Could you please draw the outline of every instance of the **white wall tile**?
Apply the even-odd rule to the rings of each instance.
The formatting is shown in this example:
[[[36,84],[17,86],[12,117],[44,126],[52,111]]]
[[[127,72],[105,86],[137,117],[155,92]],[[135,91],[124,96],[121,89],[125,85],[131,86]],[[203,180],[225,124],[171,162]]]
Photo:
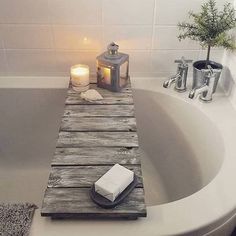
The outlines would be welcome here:
[[[226,49],[223,53],[223,58],[222,62],[224,66],[228,67],[230,70],[230,71],[232,78],[235,82],[236,84],[236,66],[235,68],[236,62],[236,53],[231,51],[226,51]]]
[[[5,48],[10,49],[48,49],[53,47],[53,40],[51,26],[41,25],[6,25],[4,26],[3,27],[3,32],[4,44]]]
[[[88,27],[82,26],[54,26],[53,28],[55,44],[55,48],[60,49],[88,49],[92,50],[96,49],[100,49],[102,44],[102,36],[101,27],[97,26],[86,26]]]
[[[153,51],[151,56],[152,62],[152,71],[155,72],[164,72],[175,73],[177,69],[177,64],[175,63],[174,62],[175,59],[180,59],[183,55],[186,59],[197,60],[198,58],[198,54],[199,54],[198,50],[167,50],[169,51],[163,50],[157,50]]]
[[[7,58],[9,66],[10,74],[13,75],[50,75],[56,72],[55,56],[54,51],[50,50],[7,50],[6,53]]]
[[[120,49],[151,49],[151,45],[152,27],[146,26],[110,26],[104,29],[104,45],[108,45],[110,42],[114,41],[120,45]]]
[[[202,0],[184,0],[186,1],[180,0],[169,1],[167,0],[156,0],[156,24],[158,24],[165,25],[163,24],[172,25],[177,25],[177,23],[188,19],[188,13],[190,10],[193,11],[199,11]]]
[[[224,66],[223,69],[221,76],[220,81],[219,81],[226,94],[234,107],[236,108],[236,66],[235,68],[236,62],[236,53],[234,52],[224,50],[222,62],[223,66]]]
[[[150,72],[151,68],[151,55],[149,51],[126,51],[127,54],[129,54],[130,68],[130,72],[131,74],[136,72],[141,73],[146,73]]]
[[[50,23],[49,17],[48,4],[48,0],[42,0],[38,1],[32,0],[1,0],[0,3],[0,22],[3,23],[17,23],[15,24],[24,23]]]
[[[102,23],[102,5],[101,0],[49,0],[50,11],[51,15],[52,21],[55,24],[77,24],[82,25],[80,24],[89,25],[98,25]]]
[[[56,51],[56,57],[57,71],[59,72],[63,72],[69,74],[70,72],[70,68],[72,65],[79,64],[84,64],[88,65],[91,73],[95,73],[96,69],[96,56],[100,53],[98,52],[94,52],[86,51],[82,52],[70,51]]]
[[[124,1],[118,0],[104,0],[103,2],[103,6],[104,24],[112,25],[116,24],[120,25],[121,24],[152,24],[153,22],[153,16],[154,16],[153,12],[154,8],[155,0],[144,0],[146,1],[128,0]]]
[[[0,73],[1,77],[3,75],[7,75],[7,65],[6,61],[5,54],[4,50],[0,50]]]
[[[175,25],[179,22],[181,22],[185,20],[189,20],[189,14],[188,16],[189,11],[198,12],[199,12],[201,8],[201,4],[207,1],[203,0],[176,0],[172,1],[164,0],[156,0],[156,24],[165,25]],[[222,0],[216,0],[216,2],[218,7],[222,7],[225,3],[226,1]],[[228,2],[233,2],[233,0],[229,0]]]
[[[155,28],[154,41],[153,48],[156,49],[198,49],[200,48],[199,43],[191,40],[187,39],[181,41],[176,37],[180,34],[179,33],[178,27],[174,26],[156,26]]]
[[[3,35],[4,35],[3,32],[3,28],[1,24],[0,26],[0,49],[3,49],[4,48],[4,44]]]

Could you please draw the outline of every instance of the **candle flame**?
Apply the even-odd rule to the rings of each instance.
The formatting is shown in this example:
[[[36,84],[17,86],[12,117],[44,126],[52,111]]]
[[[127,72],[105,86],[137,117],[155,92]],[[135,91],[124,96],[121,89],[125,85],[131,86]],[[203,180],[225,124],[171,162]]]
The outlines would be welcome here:
[[[73,66],[71,69],[71,74],[78,75],[84,75],[89,74],[89,70],[88,66],[79,65],[77,66]]]
[[[89,72],[88,68],[78,67],[79,68],[75,68],[71,70],[71,73],[78,75],[83,75],[88,74],[88,70]]]
[[[104,67],[103,69],[103,73],[104,81],[106,84],[111,84],[111,70],[108,68]]]

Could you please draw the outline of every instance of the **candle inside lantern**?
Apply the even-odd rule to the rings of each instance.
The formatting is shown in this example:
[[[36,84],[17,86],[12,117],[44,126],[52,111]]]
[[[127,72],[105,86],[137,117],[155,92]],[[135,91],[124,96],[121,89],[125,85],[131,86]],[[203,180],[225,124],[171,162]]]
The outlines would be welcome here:
[[[71,73],[70,71],[71,76],[71,80],[72,86],[74,90],[80,92],[85,91],[89,89],[89,67],[86,65],[79,64],[71,67]]]
[[[107,84],[111,84],[111,70],[108,68],[103,68],[103,72],[104,82]]]

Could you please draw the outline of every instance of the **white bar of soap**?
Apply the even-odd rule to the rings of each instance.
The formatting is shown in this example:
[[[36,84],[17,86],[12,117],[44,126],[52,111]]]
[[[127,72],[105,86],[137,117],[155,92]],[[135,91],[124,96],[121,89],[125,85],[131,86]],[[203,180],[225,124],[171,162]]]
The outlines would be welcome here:
[[[104,197],[108,199],[113,202],[118,196],[119,194],[123,192],[128,185],[134,180],[134,172],[118,164],[116,164],[99,179],[95,182],[95,191]]]

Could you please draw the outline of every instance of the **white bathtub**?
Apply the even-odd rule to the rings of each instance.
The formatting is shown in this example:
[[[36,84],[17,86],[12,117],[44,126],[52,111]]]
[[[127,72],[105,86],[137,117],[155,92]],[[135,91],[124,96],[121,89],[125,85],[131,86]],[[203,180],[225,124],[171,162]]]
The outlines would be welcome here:
[[[144,153],[142,161],[144,180],[149,217],[135,221],[80,221],[76,220],[56,221],[40,217],[39,211],[36,211],[31,231],[31,236],[62,236],[67,235],[108,236],[129,235],[148,236],[171,235],[216,235],[225,236],[230,234],[235,226],[236,198],[235,182],[236,178],[236,138],[236,112],[223,94],[215,94],[213,102],[208,104],[204,104],[197,100],[191,100],[187,98],[188,92],[180,94],[170,89],[163,89],[162,84],[164,79],[139,78],[131,80],[134,91],[135,105],[140,143]]]
[[[236,190],[235,186],[236,174],[236,115],[235,111],[223,94],[216,94],[212,103],[205,104],[197,100],[188,100],[188,92],[180,94],[170,89],[166,89],[162,87],[163,80],[142,78],[133,80],[136,116],[141,147],[145,153],[142,162],[147,204],[152,207],[148,208],[157,216],[157,235],[172,235],[177,234],[202,235],[215,230],[227,221],[232,222],[217,232],[217,235],[229,235],[236,224],[233,218],[236,211]]]

